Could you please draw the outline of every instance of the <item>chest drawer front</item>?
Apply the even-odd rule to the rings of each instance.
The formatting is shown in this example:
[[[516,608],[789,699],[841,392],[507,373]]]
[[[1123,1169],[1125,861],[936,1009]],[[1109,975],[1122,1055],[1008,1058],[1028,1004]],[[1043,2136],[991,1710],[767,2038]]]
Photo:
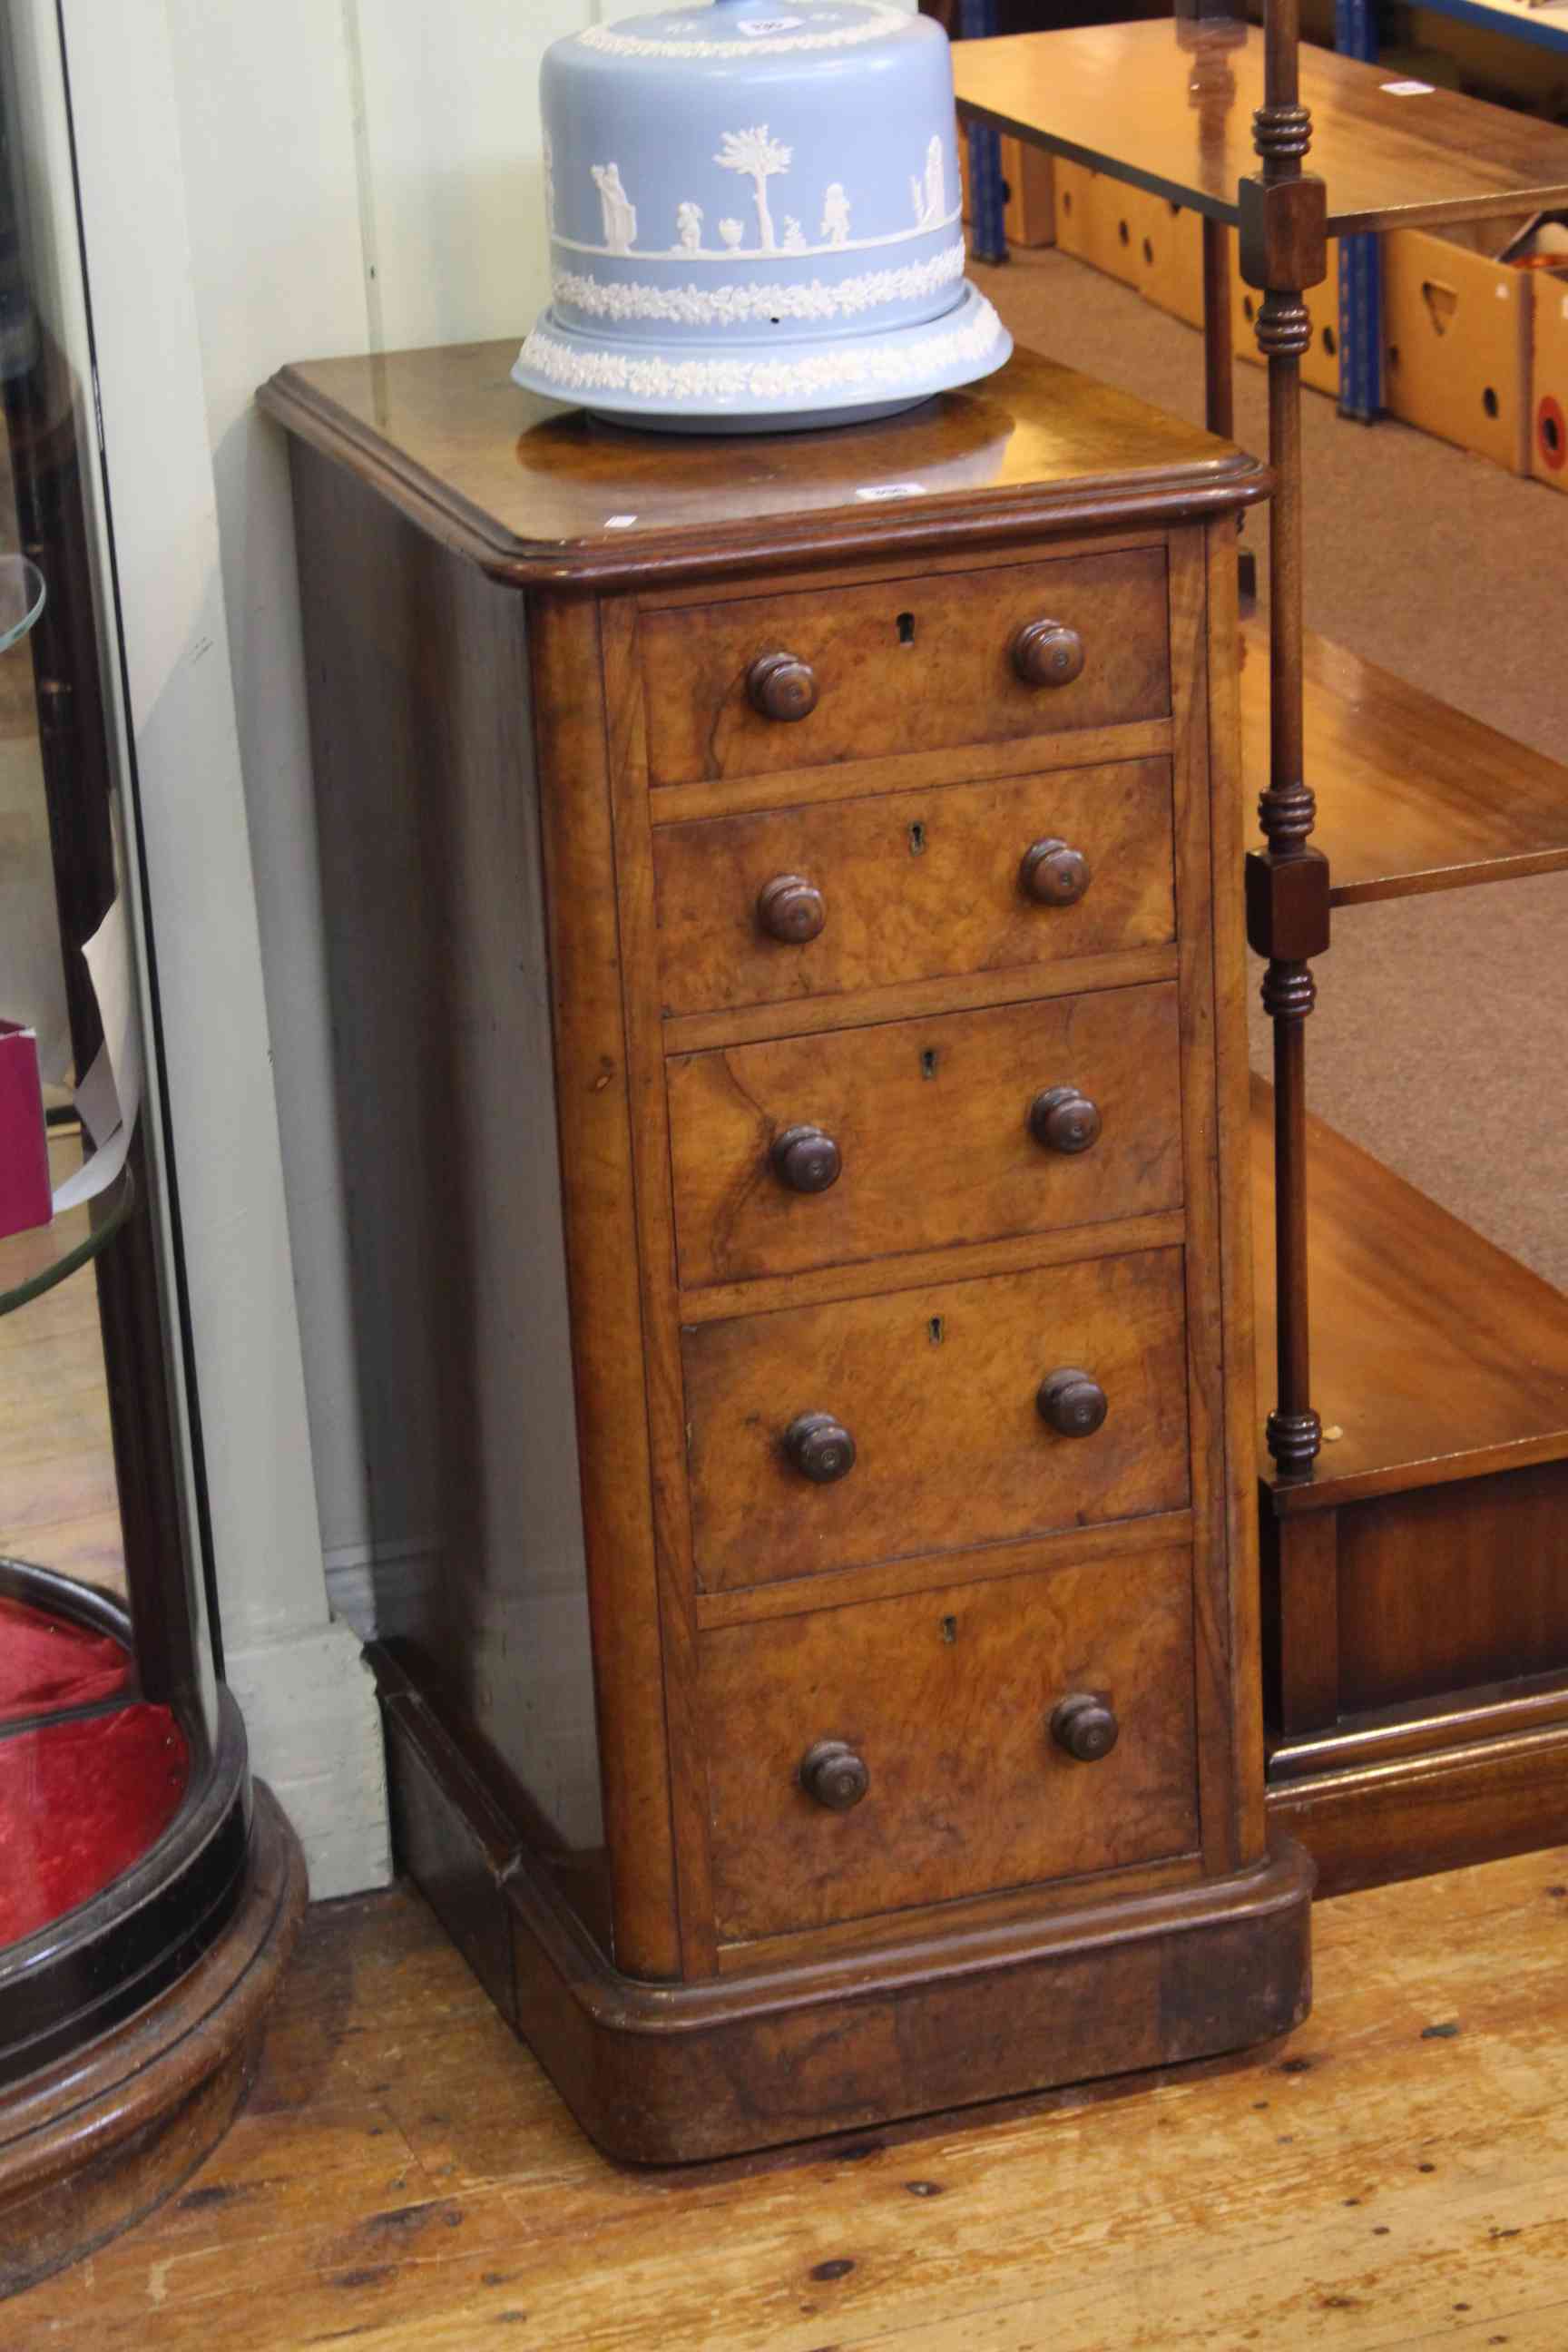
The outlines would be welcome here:
[[[1189,1486],[1182,1251],[1171,1248],[688,1327],[682,1335],[693,1545],[699,1584],[713,1591],[1185,1507]],[[1042,1411],[1041,1384],[1066,1370],[1086,1374],[1107,1401],[1103,1423],[1085,1435],[1063,1435]]]
[[[702,1711],[709,1729],[715,1892],[721,1937],[734,1940],[800,1929],[910,1906],[1154,1861],[1191,1851],[1197,1843],[1189,1555],[1184,1549],[953,1587],[706,1633],[701,1642]],[[1117,1727],[1110,1752],[1083,1762],[1061,1742],[1064,1700],[1108,1707]],[[829,1740],[849,1752],[836,1779],[818,1783],[807,1760]],[[852,1804],[840,1811],[808,1792],[814,1785]]]
[[[1170,763],[1158,757],[1015,780],[942,787],[658,827],[654,844],[662,1001],[669,1013],[710,1011],[1167,944],[1175,937]],[[780,877],[794,876],[820,896],[820,927],[803,939],[771,934],[763,894]],[[1034,895],[1024,868],[1032,848],[1051,840],[1064,852]]]
[[[673,1057],[667,1067],[680,1279],[690,1286],[1164,1211],[1181,1205],[1182,1190],[1176,989],[1164,983],[973,1013],[948,1014]]]
[[[645,614],[640,624],[651,782],[659,784],[772,774],[903,751],[926,751],[1167,716],[1171,710],[1165,552],[1160,547],[840,588],[805,591]],[[1043,682],[1026,676],[1032,658]]]

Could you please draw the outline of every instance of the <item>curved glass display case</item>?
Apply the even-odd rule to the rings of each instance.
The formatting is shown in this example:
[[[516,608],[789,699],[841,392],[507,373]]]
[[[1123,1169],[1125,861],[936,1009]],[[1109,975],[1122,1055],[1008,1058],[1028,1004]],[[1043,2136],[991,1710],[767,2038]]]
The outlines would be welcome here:
[[[202,1570],[199,1435],[185,1385],[180,1273],[158,1116],[156,1028],[142,1041],[142,1008],[156,1002],[140,898],[137,806],[118,701],[119,650],[93,415],[87,296],[79,273],[63,76],[48,9],[0,19],[0,2296],[21,2289],[147,2210],[193,2169],[230,2120],[254,2067],[261,2011],[302,1906],[299,1854],[269,1797],[250,1789],[240,1719],[216,1678]]]

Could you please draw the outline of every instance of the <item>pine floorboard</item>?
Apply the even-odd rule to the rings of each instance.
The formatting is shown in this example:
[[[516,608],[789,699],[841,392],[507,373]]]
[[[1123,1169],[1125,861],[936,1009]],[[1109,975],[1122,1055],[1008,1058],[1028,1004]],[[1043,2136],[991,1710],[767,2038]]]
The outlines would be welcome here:
[[[1240,2352],[1249,2347],[1563,2352],[1568,2321],[1568,1848],[1356,1895],[1317,1907],[1315,2012],[1293,2036],[1251,2057],[1085,2092],[1052,2095],[753,2160],[679,2171],[633,2172],[606,2164],[576,2129],[532,2057],[515,2043],[418,1897],[403,1888],[314,1910],[247,2108],[213,2158],[168,2207],[75,2270],[0,2309],[4,2352],[142,2347],[260,2352],[351,2343],[356,2352],[466,2352],[489,2346],[584,2352]]]

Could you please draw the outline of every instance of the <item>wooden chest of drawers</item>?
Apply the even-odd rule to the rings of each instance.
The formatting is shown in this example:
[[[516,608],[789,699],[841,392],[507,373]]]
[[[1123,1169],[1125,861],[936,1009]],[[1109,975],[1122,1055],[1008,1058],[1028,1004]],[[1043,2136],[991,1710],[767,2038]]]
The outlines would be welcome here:
[[[287,370],[264,398],[290,428],[373,1530],[373,1598],[403,1857],[589,2128],[612,2150],[646,2160],[708,2155],[1243,2045],[1289,2026],[1306,2001],[1306,1869],[1265,1842],[1258,1710],[1235,659],[1234,520],[1266,484],[1237,452],[1025,354],[991,383],[880,426],[783,439],[698,443],[609,433],[519,396],[489,348]]]

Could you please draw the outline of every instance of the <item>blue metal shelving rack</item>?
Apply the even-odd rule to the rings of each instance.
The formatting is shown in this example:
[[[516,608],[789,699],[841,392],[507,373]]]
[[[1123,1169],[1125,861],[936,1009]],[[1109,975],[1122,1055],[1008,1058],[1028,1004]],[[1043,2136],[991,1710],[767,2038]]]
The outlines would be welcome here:
[[[1001,170],[999,133],[988,126],[974,124],[967,129],[969,172],[971,247],[975,260],[1000,263],[1008,257],[1004,215],[1005,194]],[[961,0],[959,23],[961,37],[982,38],[993,37],[997,30],[996,0]]]
[[[1339,293],[1340,414],[1369,423],[1381,414],[1383,362],[1381,244],[1376,236],[1361,236],[1341,240]],[[1340,53],[1364,62],[1376,62],[1377,47],[1374,0],[1335,0],[1335,46]]]

